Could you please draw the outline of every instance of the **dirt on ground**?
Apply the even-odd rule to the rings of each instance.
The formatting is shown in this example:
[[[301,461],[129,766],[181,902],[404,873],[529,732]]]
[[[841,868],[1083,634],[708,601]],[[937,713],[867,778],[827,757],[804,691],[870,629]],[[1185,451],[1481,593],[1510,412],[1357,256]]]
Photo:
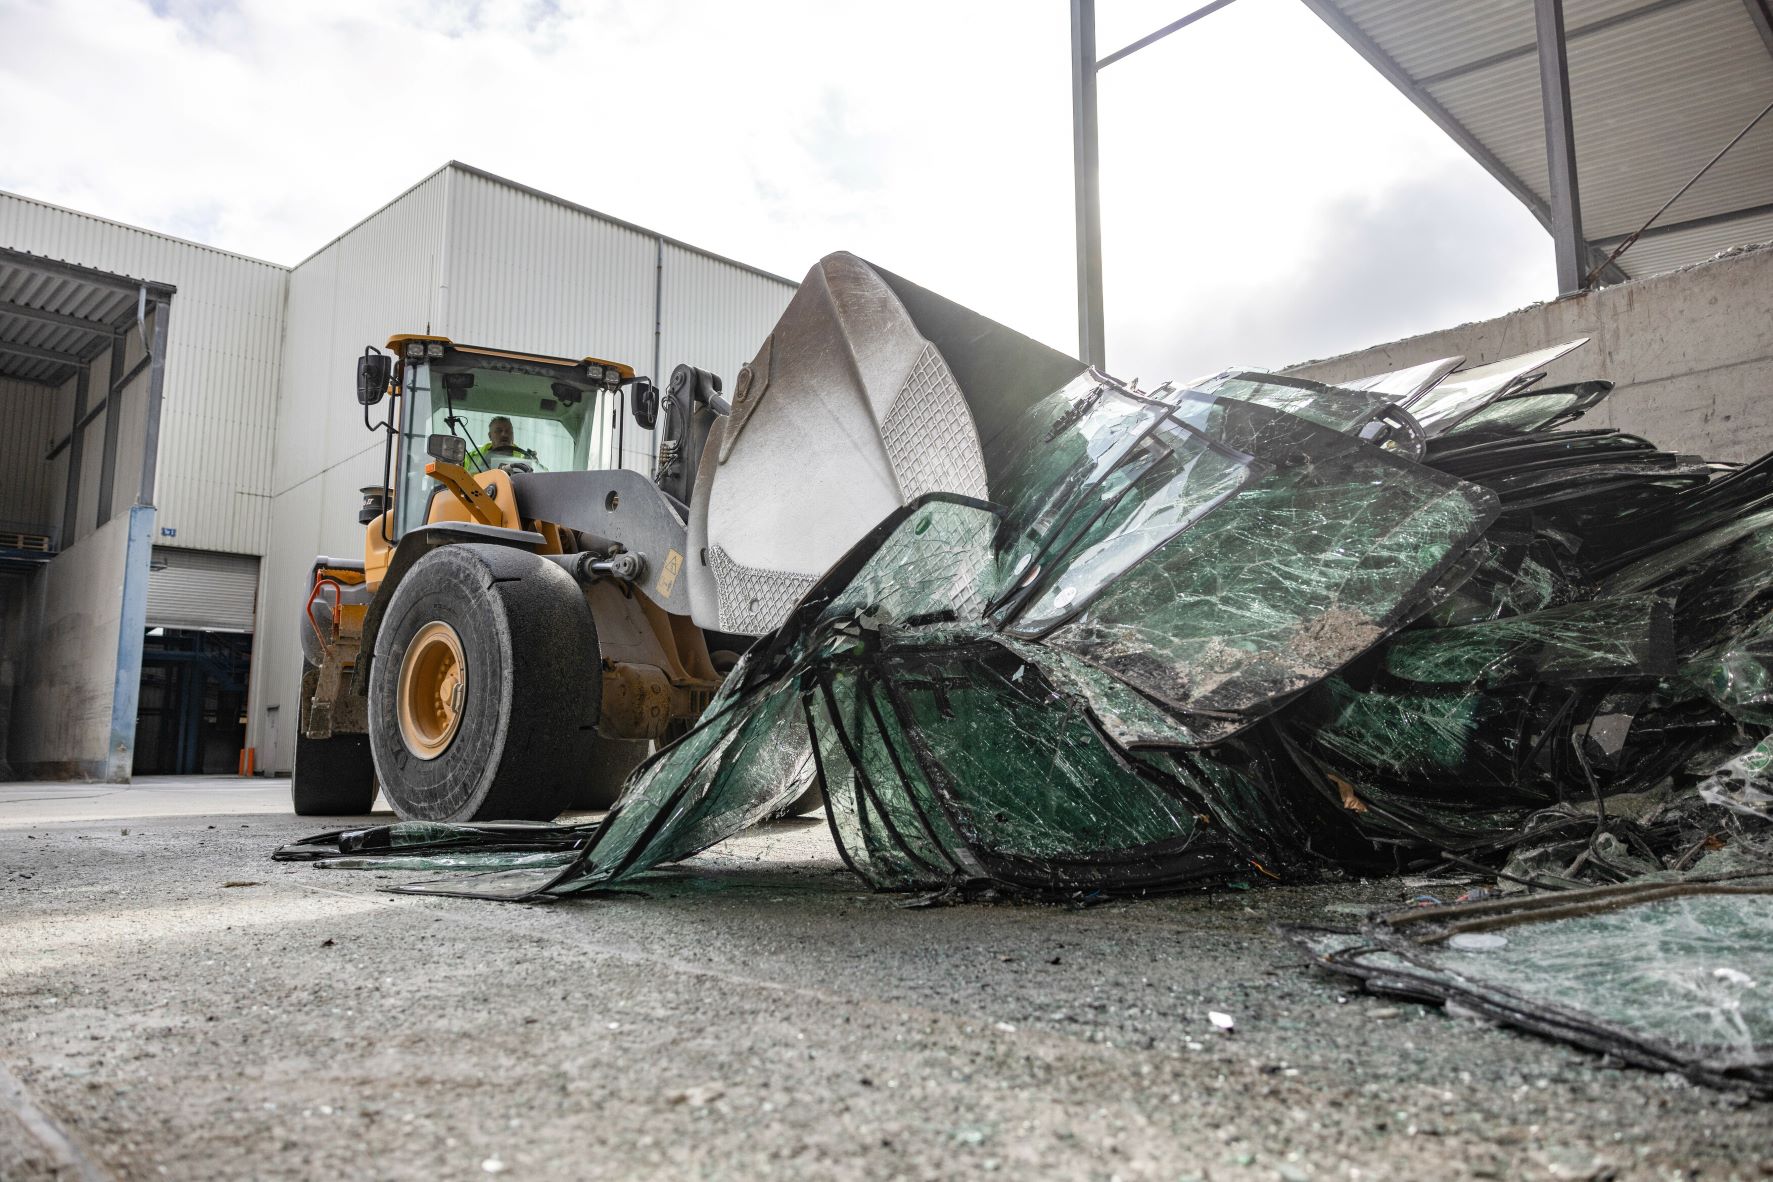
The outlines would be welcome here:
[[[1747,1179],[1773,1176],[1773,1108],[1425,1007],[1369,997],[1315,971],[1272,928],[1278,922],[1349,924],[1365,909],[1459,886],[1392,880],[1305,887],[1266,885],[1075,908],[1019,903],[916,908],[860,888],[817,821],[779,822],[623,891],[541,906],[390,895],[377,888],[415,877],[271,863],[271,849],[326,825],[266,811],[130,818],[126,793],[97,815],[53,820],[7,810],[0,792],[0,1178],[851,1179],[1059,1178],[1063,1179]]]

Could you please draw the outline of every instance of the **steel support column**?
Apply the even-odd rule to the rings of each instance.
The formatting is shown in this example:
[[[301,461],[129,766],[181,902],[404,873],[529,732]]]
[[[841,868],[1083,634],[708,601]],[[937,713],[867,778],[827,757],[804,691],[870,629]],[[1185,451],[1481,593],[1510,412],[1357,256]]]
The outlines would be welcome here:
[[[1541,92],[1548,166],[1550,230],[1553,237],[1559,293],[1565,294],[1584,290],[1589,266],[1587,247],[1582,230],[1577,165],[1573,132],[1563,5],[1562,0],[1534,0]]]
[[[149,370],[144,421],[143,457],[136,505],[153,505],[156,491],[158,447],[162,413],[164,380],[169,336],[170,298],[162,297],[154,303],[151,336],[147,344],[149,351]]]
[[[69,455],[61,534],[57,544],[58,550],[65,550],[73,546],[78,518],[78,505],[82,473],[82,420],[86,412],[90,382],[90,366],[82,366],[78,371],[75,392],[73,422],[69,438]]]
[[[1099,369],[1106,368],[1102,270],[1097,107],[1097,68],[1094,0],[1071,0],[1071,28],[1074,166],[1078,301],[1079,357]]]
[[[120,332],[112,338],[110,354],[110,374],[106,407],[97,501],[95,526],[101,526],[112,516],[116,459],[121,417],[122,393],[119,387],[122,382],[126,335]]]

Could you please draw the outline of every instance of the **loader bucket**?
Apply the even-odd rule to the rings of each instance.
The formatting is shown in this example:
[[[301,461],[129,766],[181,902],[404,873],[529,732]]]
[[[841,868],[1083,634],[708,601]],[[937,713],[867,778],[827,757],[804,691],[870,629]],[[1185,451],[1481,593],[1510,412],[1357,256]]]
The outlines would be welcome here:
[[[689,524],[688,584],[695,623],[723,632],[755,636],[775,628],[821,574],[886,515],[925,494],[944,491],[986,500],[1008,464],[1007,431],[1025,409],[1083,372],[1084,364],[847,253],[835,253],[815,264],[753,361],[741,370],[732,388],[731,414],[714,424],[698,468]]]

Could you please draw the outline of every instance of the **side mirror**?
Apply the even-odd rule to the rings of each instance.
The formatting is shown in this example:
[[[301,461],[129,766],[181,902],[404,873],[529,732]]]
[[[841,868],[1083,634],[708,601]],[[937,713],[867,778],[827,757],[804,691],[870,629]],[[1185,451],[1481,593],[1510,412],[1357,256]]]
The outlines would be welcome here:
[[[364,407],[375,405],[384,397],[391,380],[393,359],[377,351],[372,347],[366,347],[364,354],[357,359],[357,401]]]
[[[635,377],[630,384],[630,406],[632,415],[642,428],[649,430],[655,428],[659,407],[659,393],[649,378]]]
[[[467,446],[466,441],[452,434],[431,434],[428,438],[426,453],[439,462],[461,467],[465,462]]]

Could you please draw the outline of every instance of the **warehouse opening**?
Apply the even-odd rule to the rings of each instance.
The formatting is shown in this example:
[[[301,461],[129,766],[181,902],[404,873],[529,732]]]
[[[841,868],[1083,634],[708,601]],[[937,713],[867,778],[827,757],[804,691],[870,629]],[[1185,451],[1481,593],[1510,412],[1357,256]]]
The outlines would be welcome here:
[[[136,775],[167,774],[182,775],[237,774],[246,742],[247,700],[259,565],[257,557],[155,546],[150,566],[133,770]]]

